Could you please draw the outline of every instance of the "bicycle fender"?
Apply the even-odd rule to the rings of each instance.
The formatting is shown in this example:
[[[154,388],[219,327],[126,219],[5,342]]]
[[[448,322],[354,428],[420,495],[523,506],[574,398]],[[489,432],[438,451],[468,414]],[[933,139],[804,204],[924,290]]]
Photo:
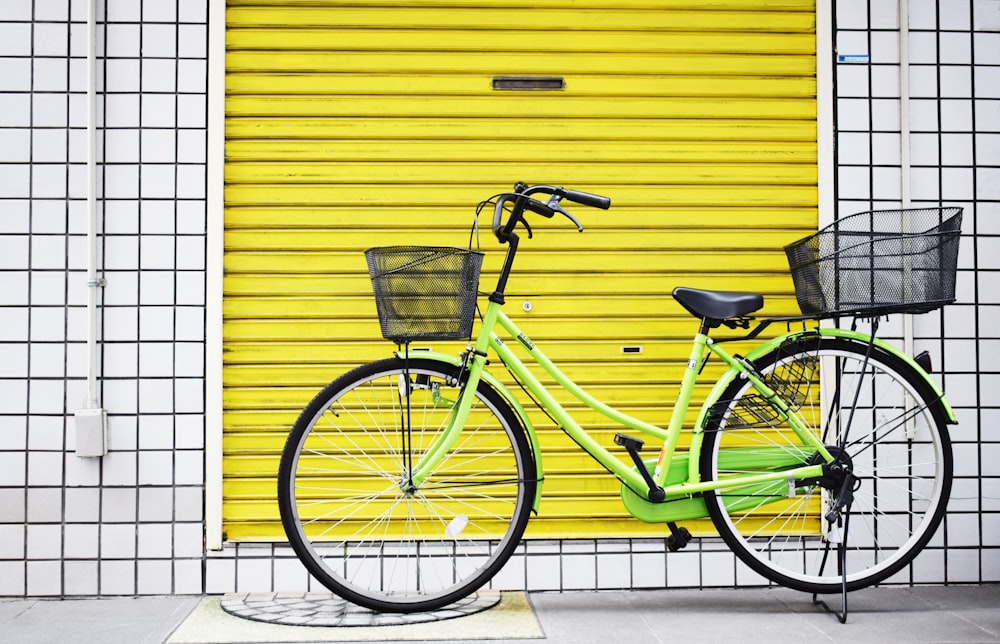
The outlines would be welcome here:
[[[528,436],[529,444],[532,451],[536,470],[536,491],[532,506],[533,512],[537,514],[541,499],[542,485],[544,481],[541,450],[534,427],[525,409],[509,389],[490,372],[483,370],[481,377],[489,386],[493,387],[510,406],[518,416]],[[415,356],[412,352],[410,357],[442,362],[458,367],[463,363],[459,356],[433,351],[421,351]],[[404,356],[398,351],[393,354],[401,360]]]
[[[837,328],[823,328],[786,334],[755,347],[745,356],[751,361],[776,349],[786,342],[818,336],[826,337],[845,338],[864,343],[872,341],[871,336],[860,332]],[[914,370],[926,383],[938,398],[941,410],[949,424],[958,424],[957,418],[942,389],[918,363],[895,346],[878,338],[874,338],[874,345],[883,351],[897,357]],[[719,400],[726,389],[739,373],[736,369],[730,368],[719,379],[702,405],[695,427],[700,431],[711,408]]]
[[[927,384],[938,398],[940,406],[948,424],[958,424],[958,420],[952,407],[946,397],[943,390],[915,360],[893,344],[885,342],[878,338],[874,338],[874,344],[884,351],[897,357],[913,369]],[[847,338],[866,343],[871,342],[871,336],[859,332],[836,328],[824,328],[819,330],[820,335],[826,337],[838,337]]]

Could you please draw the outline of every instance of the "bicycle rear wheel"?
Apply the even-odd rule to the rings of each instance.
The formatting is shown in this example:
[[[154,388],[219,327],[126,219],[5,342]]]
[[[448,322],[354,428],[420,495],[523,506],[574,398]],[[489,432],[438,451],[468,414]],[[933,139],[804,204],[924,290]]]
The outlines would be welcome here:
[[[278,499],[284,529],[296,554],[316,579],[343,598],[380,612],[411,612],[433,610],[448,605],[481,587],[501,568],[519,542],[529,517],[536,487],[533,458],[522,425],[503,398],[483,381],[477,389],[469,419],[454,447],[419,487],[410,485],[409,474],[445,428],[461,390],[455,383],[459,368],[429,360],[392,358],[364,365],[331,382],[303,411],[287,439],[278,474]]]
[[[946,422],[935,393],[911,366],[877,347],[848,339],[811,337],[781,347],[754,361],[767,383],[795,407],[801,417],[835,457],[849,465],[858,479],[851,504],[832,524],[825,517],[839,491],[830,481],[798,485],[791,497],[789,481],[724,488],[706,495],[707,508],[719,533],[737,556],[756,572],[783,586],[814,593],[841,592],[843,576],[838,564],[841,547],[846,567],[846,588],[853,591],[885,580],[907,566],[932,537],[944,514],[951,487],[952,457]],[[700,464],[703,480],[721,480],[729,476],[785,469],[808,463],[821,463],[820,455],[807,451],[789,426],[743,378],[734,381],[709,413]],[[820,368],[824,374],[824,396],[819,393]]]

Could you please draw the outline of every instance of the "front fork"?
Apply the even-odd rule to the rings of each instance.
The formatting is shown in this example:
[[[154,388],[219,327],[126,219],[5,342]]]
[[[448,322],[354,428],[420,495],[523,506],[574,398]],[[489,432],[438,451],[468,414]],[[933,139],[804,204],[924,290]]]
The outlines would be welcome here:
[[[455,444],[468,418],[486,364],[487,350],[489,346],[489,333],[481,332],[475,344],[468,350],[467,357],[456,373],[460,379],[464,373],[465,381],[461,387],[461,392],[441,438],[421,460],[414,466],[410,477],[411,485],[419,488]],[[491,302],[486,311],[481,329],[491,329],[495,326],[500,310],[499,304]],[[464,369],[467,363],[469,370]]]
[[[427,376],[414,376],[405,371],[399,375],[398,388],[401,403],[400,408],[400,413],[405,419],[403,426],[403,474],[399,484],[404,493],[408,495],[413,495],[425,479],[430,468],[420,466],[423,460],[415,466],[412,460],[413,454],[411,443],[411,424],[410,411],[411,397],[415,390],[428,390],[432,403],[438,407],[454,408],[455,402],[442,395],[440,389],[440,383],[432,380]],[[461,377],[461,370],[455,375],[456,383]],[[417,471],[423,472],[417,480]]]
[[[444,405],[451,406],[453,411],[443,432],[440,440],[435,441],[434,445],[428,453],[422,456],[418,463],[412,465],[408,484],[414,488],[419,488],[455,444],[470,413],[485,363],[484,356],[472,355],[470,368],[467,372],[462,368],[457,369],[456,378],[465,373],[465,381],[461,388],[457,401],[452,401],[441,395],[438,387],[431,385],[431,395],[435,405]],[[408,397],[404,404],[409,405]]]

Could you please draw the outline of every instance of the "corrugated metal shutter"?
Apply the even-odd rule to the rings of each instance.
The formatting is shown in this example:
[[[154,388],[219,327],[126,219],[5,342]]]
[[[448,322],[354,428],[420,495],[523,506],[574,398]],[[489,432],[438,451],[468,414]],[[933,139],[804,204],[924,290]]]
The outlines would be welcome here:
[[[650,421],[666,425],[694,324],[668,296],[674,286],[763,290],[771,315],[795,312],[781,246],[817,225],[815,6],[811,0],[731,0],[709,3],[674,0],[572,0],[416,1],[230,0],[227,15],[224,364],[224,524],[227,539],[282,539],[275,498],[275,477],[282,441],[298,412],[321,386],[353,365],[387,355],[392,347],[380,338],[362,252],[368,246],[398,243],[466,245],[475,203],[520,181],[566,185],[612,196],[611,212],[574,209],[588,230],[582,235],[560,222],[538,224],[535,239],[525,240],[507,302],[521,325],[572,376],[600,397]],[[536,412],[547,472],[541,513],[529,524],[529,535],[567,537],[663,534],[665,529],[627,519],[615,481]],[[498,76],[560,77],[566,84],[560,91],[496,91],[491,81]],[[484,233],[487,258],[482,288],[489,289],[503,251]],[[580,414],[608,445],[615,430],[594,413]]]

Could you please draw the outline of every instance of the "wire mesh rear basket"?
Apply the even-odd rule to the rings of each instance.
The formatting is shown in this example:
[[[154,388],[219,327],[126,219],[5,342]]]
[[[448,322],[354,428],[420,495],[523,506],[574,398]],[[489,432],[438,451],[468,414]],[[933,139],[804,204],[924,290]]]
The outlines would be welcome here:
[[[479,277],[483,256],[481,252],[449,247],[393,246],[371,248],[365,252],[372,283],[382,334],[385,338],[401,343],[416,340],[437,340],[460,339],[470,336],[475,312]]]
[[[845,217],[816,233],[785,247],[799,306],[803,314],[819,318],[840,315],[865,315],[876,316],[894,312],[925,313],[954,301],[958,251],[961,228],[962,208],[949,207],[862,212]]]

